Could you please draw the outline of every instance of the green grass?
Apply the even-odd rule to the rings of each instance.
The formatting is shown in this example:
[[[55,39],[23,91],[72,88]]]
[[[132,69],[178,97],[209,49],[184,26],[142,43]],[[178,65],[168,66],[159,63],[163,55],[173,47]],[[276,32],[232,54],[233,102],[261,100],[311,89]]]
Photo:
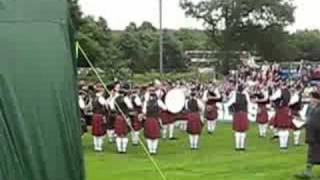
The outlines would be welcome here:
[[[186,134],[179,131],[177,135],[179,139],[176,141],[160,141],[160,153],[154,157],[169,180],[194,180],[198,179],[205,180],[269,180],[288,180],[293,179],[292,175],[304,169],[306,153],[306,146],[296,147],[290,146],[288,153],[280,153],[277,141],[271,142],[269,138],[263,139],[257,138],[257,128],[253,123],[249,132],[247,144],[248,152],[235,152],[233,144],[233,135],[230,124],[219,123],[215,134],[209,136],[204,130],[201,139],[201,146],[199,151],[191,151],[189,148]],[[84,149],[86,165],[87,180],[107,180],[111,179],[118,180],[158,180],[160,178],[148,158],[143,152],[142,148],[129,145],[128,154],[122,155],[116,153],[114,144],[105,144],[105,151],[102,153],[95,153],[92,149],[91,136],[87,134],[84,138]],[[319,169],[315,168],[315,174],[320,175]]]

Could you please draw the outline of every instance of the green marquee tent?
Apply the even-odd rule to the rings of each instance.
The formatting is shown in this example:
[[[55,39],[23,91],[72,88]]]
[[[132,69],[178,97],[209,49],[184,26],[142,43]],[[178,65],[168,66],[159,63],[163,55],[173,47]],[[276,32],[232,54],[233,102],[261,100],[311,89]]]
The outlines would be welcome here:
[[[0,0],[0,180],[84,180],[84,165],[81,147],[81,143],[79,115],[77,108],[76,73],[73,42],[73,34],[66,0]]]

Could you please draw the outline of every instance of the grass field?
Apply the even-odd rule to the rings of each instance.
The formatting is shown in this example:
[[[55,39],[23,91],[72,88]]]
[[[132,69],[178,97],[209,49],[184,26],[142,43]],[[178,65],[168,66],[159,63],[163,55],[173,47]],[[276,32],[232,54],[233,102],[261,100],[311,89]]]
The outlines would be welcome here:
[[[265,139],[261,139],[257,137],[257,128],[253,123],[249,132],[247,144],[247,152],[235,152],[233,145],[233,135],[230,124],[219,123],[215,134],[209,136],[204,130],[201,139],[201,146],[199,151],[191,151],[189,148],[186,134],[180,132],[176,133],[179,139],[176,141],[161,141],[159,154],[154,157],[169,180],[194,180],[198,179],[205,180],[277,180],[287,180],[294,179],[292,175],[304,169],[306,152],[306,146],[296,147],[290,146],[288,153],[280,153],[277,141],[271,142],[269,138]],[[141,148],[129,145],[128,154],[117,154],[113,144],[105,144],[105,151],[102,153],[95,153],[92,149],[91,136],[87,134],[84,138],[84,149],[86,165],[87,180],[156,180],[161,179]],[[316,175],[320,175],[319,169],[315,168],[314,171]]]

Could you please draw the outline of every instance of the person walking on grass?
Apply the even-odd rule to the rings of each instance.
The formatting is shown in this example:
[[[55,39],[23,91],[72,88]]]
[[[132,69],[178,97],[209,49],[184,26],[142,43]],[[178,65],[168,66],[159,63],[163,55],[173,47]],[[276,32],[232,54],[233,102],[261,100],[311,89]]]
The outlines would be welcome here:
[[[301,179],[309,179],[313,178],[313,175],[312,170],[314,165],[320,165],[320,93],[318,92],[314,92],[310,94],[312,95],[311,102],[312,109],[308,117],[308,119],[306,125],[306,142],[308,145],[307,162],[306,169],[301,173],[295,175],[296,178]]]

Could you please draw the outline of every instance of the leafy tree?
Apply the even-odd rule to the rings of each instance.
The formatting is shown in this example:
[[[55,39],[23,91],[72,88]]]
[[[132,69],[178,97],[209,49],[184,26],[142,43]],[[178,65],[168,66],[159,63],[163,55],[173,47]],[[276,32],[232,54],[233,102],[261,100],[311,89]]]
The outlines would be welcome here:
[[[318,60],[320,60],[320,31],[318,30],[305,30],[303,31],[298,31],[291,36],[291,39],[290,44],[295,47],[296,47],[298,54],[298,59]]]
[[[163,53],[164,57],[163,60],[164,70],[167,72],[177,71],[181,71],[185,69],[186,67],[186,63],[184,60],[182,47],[182,43],[176,39],[173,33],[167,30],[165,30],[163,36]],[[157,39],[153,44],[150,52],[148,60],[149,60],[148,64],[150,64],[151,68],[155,69],[159,69],[159,39]]]
[[[223,67],[225,67],[224,71],[228,70],[230,66],[230,60],[231,52],[247,49],[253,51],[259,51],[267,50],[264,48],[257,48],[260,44],[260,39],[258,37],[266,32],[279,33],[279,31],[274,31],[273,27],[277,27],[280,32],[284,32],[284,27],[293,23],[294,21],[294,7],[291,0],[202,0],[198,3],[194,3],[189,0],[180,0],[181,7],[185,10],[187,16],[190,16],[202,20],[207,27],[208,32],[210,33],[210,37],[218,46],[223,54]],[[270,54],[262,52],[261,55]],[[248,38],[249,35],[252,38]]]

